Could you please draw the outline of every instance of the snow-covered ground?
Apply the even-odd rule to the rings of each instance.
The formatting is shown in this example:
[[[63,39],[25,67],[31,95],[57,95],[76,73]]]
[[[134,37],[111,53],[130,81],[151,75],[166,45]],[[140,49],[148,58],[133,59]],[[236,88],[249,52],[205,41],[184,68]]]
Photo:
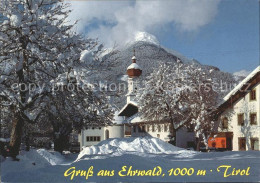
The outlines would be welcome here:
[[[233,181],[240,182],[260,182],[260,151],[230,152],[217,152],[203,153],[191,151],[175,147],[169,144],[165,143],[158,139],[145,137],[146,138],[135,138],[111,139],[101,142],[96,146],[87,147],[79,154],[71,154],[61,155],[56,152],[49,152],[43,149],[33,150],[29,152],[23,152],[19,155],[20,161],[16,162],[12,161],[8,158],[1,163],[1,170],[2,182],[71,182],[70,178],[72,177],[74,171],[83,170],[82,176],[74,174],[72,182],[84,182],[88,181],[95,182],[166,182],[194,181],[199,182],[205,181],[218,182],[220,181],[225,182]],[[219,168],[219,173],[217,170],[218,166],[231,166],[226,173],[228,175],[232,172],[233,168],[240,169],[245,175],[240,175],[223,177],[225,168]],[[157,173],[158,176],[143,176],[133,175],[133,170],[146,170],[147,174]],[[100,170],[108,170],[107,176],[96,176]],[[205,175],[197,175],[198,170],[206,170]],[[126,174],[132,165],[132,176]],[[181,173],[185,174],[187,169],[191,175],[180,176]],[[169,172],[173,168],[173,175],[169,176]],[[67,170],[68,177],[63,176]],[[122,175],[127,176],[119,176],[120,170]],[[91,166],[94,166],[92,171]],[[125,168],[126,171],[121,171]],[[86,175],[89,175],[87,180]],[[93,170],[93,176],[91,175]]]

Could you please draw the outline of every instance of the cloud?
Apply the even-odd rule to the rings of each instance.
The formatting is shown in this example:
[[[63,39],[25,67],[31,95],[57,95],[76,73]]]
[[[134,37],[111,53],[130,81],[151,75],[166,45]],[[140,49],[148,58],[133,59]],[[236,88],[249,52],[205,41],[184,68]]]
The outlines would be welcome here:
[[[73,10],[69,18],[72,20],[80,20],[79,24],[77,27],[77,31],[84,32],[91,37],[98,37],[103,42],[109,46],[116,42],[118,44],[123,44],[131,40],[136,33],[140,31],[146,32],[150,32],[154,30],[160,30],[161,27],[174,25],[177,30],[181,32],[191,32],[198,31],[199,29],[212,21],[218,12],[218,5],[221,0],[149,0],[127,1],[71,1],[71,7]]]

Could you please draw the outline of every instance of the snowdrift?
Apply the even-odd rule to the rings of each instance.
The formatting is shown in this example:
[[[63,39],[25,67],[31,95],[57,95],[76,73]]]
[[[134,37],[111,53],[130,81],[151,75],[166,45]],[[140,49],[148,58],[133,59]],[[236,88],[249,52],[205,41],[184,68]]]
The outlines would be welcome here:
[[[176,147],[157,138],[145,137],[138,137],[136,138],[132,137],[130,138],[121,138],[109,139],[101,142],[97,145],[95,146],[85,147],[80,153],[76,161],[82,160],[83,159],[87,159],[91,156],[100,155],[106,155],[121,156],[121,155],[129,153],[138,155],[143,154],[149,155],[150,154],[178,154],[183,153],[183,155],[192,154],[196,153],[197,152],[185,150],[181,148]]]
[[[58,152],[50,152],[44,149],[38,149],[37,152],[39,155],[52,165],[62,164],[60,163],[64,162],[64,157]]]
[[[20,160],[18,161],[11,161],[13,160],[9,157],[4,160],[4,157],[2,164],[9,168],[6,169],[13,169],[17,166],[21,167],[16,171],[21,171],[25,169],[32,169],[39,168],[52,165],[56,165],[60,164],[64,162],[64,158],[60,153],[56,152],[50,152],[44,149],[40,149],[36,150],[34,149],[29,150],[31,151],[23,151],[16,157]]]

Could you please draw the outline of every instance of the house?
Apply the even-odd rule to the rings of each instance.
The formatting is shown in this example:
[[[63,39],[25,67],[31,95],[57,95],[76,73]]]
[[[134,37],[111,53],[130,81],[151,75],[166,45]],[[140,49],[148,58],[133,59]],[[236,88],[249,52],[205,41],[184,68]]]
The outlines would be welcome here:
[[[218,131],[216,138],[222,139],[224,145],[226,149],[235,151],[254,150],[259,150],[260,128],[260,66],[259,66],[251,73],[238,85],[227,95],[224,98],[224,102],[219,106],[218,110],[219,112],[217,125]]]

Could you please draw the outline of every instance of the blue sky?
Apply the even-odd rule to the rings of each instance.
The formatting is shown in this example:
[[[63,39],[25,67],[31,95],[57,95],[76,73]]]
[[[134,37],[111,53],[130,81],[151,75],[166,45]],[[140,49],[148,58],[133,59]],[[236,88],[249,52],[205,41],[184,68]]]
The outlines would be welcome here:
[[[259,0],[165,0],[163,1],[155,0],[125,1],[71,1],[73,11],[71,17],[72,20],[77,19],[81,20],[77,30],[90,37],[97,37],[109,47],[115,43],[121,46],[132,39],[135,33],[139,31],[147,32],[155,36],[163,46],[177,51],[190,58],[194,58],[204,64],[218,66],[222,71],[233,72],[243,70],[252,71],[259,63]]]
[[[178,33],[173,26],[171,30],[167,30],[164,34],[156,33],[155,34],[162,44],[170,48],[177,50],[188,57],[197,59],[202,63],[216,66],[225,71],[233,72],[245,69],[246,70],[253,70],[259,63],[259,8],[257,0],[227,0],[219,2],[218,13],[213,21],[203,27],[197,32],[191,35],[188,33]]]

